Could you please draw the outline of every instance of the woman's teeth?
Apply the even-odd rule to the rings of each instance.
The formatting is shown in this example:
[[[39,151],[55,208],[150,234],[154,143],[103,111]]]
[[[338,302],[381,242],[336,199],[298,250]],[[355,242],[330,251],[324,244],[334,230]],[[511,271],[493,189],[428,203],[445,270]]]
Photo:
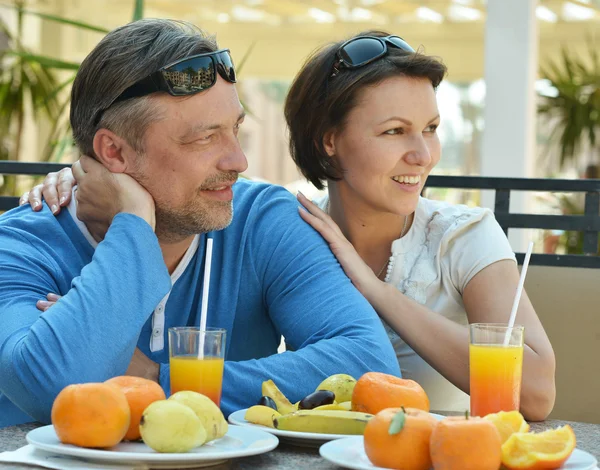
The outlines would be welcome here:
[[[396,176],[392,177],[392,179],[397,182],[407,184],[419,184],[421,180],[420,176]]]

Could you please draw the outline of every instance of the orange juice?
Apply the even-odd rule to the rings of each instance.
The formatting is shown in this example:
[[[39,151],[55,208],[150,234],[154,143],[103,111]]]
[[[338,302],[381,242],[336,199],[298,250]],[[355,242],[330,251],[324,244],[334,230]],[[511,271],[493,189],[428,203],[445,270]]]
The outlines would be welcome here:
[[[523,346],[511,346],[476,344],[470,344],[470,400],[471,416],[483,416],[501,411],[508,411],[519,410],[522,372]]]
[[[218,407],[220,404],[222,386],[224,363],[224,358],[208,357],[199,360],[196,356],[175,356],[170,358],[170,370],[171,392],[173,394],[179,391],[186,390],[195,391],[209,397]]]

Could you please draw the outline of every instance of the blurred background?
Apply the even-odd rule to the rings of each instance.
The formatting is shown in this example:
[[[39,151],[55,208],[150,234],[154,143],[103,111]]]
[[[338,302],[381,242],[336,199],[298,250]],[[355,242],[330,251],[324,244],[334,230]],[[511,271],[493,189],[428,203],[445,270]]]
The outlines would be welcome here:
[[[569,178],[598,178],[600,155],[600,0],[145,0],[0,0],[0,159],[31,161],[73,161],[79,156],[72,143],[68,121],[69,89],[79,64],[107,31],[140,17],[159,17],[187,20],[216,35],[221,47],[230,47],[238,68],[238,89],[249,114],[239,136],[249,161],[247,176],[268,181],[314,196],[318,193],[301,178],[289,156],[282,104],[290,83],[309,54],[322,45],[368,29],[382,29],[402,37],[415,47],[442,58],[450,73],[437,90],[442,120],[439,131],[444,155],[434,174]],[[511,211],[543,213],[583,213],[583,200],[568,194],[546,197],[530,194],[511,199]],[[524,239],[536,238],[536,251],[574,253],[580,250],[577,234],[542,231],[512,236],[513,249],[521,251]],[[491,205],[491,194],[431,189],[426,196],[473,205]],[[0,177],[0,194],[19,194],[33,183],[31,177]]]

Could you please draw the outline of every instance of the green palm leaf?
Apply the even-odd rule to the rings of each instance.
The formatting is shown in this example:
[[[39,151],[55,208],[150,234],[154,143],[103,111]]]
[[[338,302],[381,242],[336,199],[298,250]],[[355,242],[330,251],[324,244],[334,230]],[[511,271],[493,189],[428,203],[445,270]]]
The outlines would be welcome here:
[[[13,55],[18,56],[29,62],[36,62],[44,67],[48,68],[52,68],[66,70],[78,70],[81,64],[74,62],[69,62],[45,56],[38,55],[23,51],[12,50],[7,52],[7,55]]]
[[[132,17],[132,21],[136,21],[143,18],[144,14],[144,0],[135,0],[133,16]]]
[[[597,134],[600,124],[600,62],[597,49],[590,40],[588,44],[590,60],[584,60],[568,52],[566,48],[562,48],[559,60],[548,63],[540,68],[540,75],[549,80],[557,92],[557,96],[543,96],[538,109],[539,114],[547,117],[555,125],[551,132],[549,143],[558,145],[560,166],[563,167],[572,162],[578,157],[581,150],[587,143],[596,154]]]
[[[62,24],[76,27],[82,29],[107,34],[109,30],[105,28],[87,23],[73,20],[59,16],[55,15],[38,12],[22,8],[17,5],[12,5],[0,4],[0,7],[8,8],[17,10],[29,15],[35,16]]]

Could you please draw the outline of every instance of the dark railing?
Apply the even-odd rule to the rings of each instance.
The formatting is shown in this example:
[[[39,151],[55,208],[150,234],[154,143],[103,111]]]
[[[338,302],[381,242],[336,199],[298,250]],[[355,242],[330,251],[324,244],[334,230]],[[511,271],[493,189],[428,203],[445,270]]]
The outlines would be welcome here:
[[[507,235],[510,228],[523,229],[554,229],[583,232],[583,255],[532,254],[530,263],[534,265],[600,268],[600,256],[598,256],[598,246],[600,227],[600,180],[576,180],[509,178],[491,177],[450,176],[431,175],[427,180],[426,187],[480,190],[495,190],[494,214],[498,222]],[[559,192],[572,192],[585,193],[585,206],[583,215],[549,215],[509,213],[511,191],[530,191],[554,193]],[[524,253],[516,253],[519,263],[523,263]]]
[[[532,254],[531,265],[587,267],[588,268],[600,268],[600,256],[598,256],[598,237],[600,230],[600,180],[580,180],[538,179],[432,175],[428,178],[426,186],[432,188],[450,188],[476,190],[495,190],[494,214],[497,220],[507,235],[510,229],[556,229],[568,231],[580,231],[584,233],[583,247],[584,255]],[[584,215],[550,215],[509,213],[511,191],[564,192],[585,192],[585,208]],[[0,174],[43,175],[71,165],[70,164],[4,161],[0,161]],[[0,211],[8,210],[18,205],[18,197],[0,196]],[[518,262],[523,263],[524,253],[517,253]]]

